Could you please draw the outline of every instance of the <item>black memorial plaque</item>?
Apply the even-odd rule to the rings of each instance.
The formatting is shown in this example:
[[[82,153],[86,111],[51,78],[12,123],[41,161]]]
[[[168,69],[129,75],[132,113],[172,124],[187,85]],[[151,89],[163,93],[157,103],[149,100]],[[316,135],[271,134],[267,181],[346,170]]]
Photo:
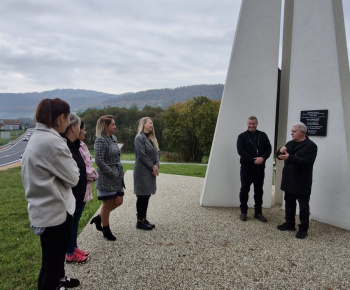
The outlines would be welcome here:
[[[327,134],[327,126],[328,114],[328,110],[310,110],[306,111],[301,111],[300,121],[304,123],[307,127],[307,135],[312,136],[326,136]]]

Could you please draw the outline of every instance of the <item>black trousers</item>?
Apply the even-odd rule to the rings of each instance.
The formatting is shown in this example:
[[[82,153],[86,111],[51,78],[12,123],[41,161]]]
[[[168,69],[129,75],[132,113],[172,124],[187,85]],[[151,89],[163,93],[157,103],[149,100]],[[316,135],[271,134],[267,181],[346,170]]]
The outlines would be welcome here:
[[[241,168],[240,175],[241,179],[240,200],[240,208],[242,213],[247,213],[248,207],[247,203],[248,203],[250,187],[252,183],[254,187],[255,214],[262,213],[263,195],[263,187],[265,175],[264,172],[264,168],[249,169],[249,170]]]
[[[59,280],[65,276],[65,271],[64,267],[65,259],[65,255],[68,248],[69,243],[72,231],[73,223],[73,217],[67,213],[67,217],[65,222],[60,225],[51,227],[47,227],[44,232],[40,237],[42,250],[42,264],[38,280],[38,290],[52,290],[57,288],[60,284]]]
[[[300,209],[299,216],[300,221],[299,230],[302,231],[307,231],[309,228],[309,222],[310,206],[309,208],[310,195],[297,195],[287,192],[285,192],[284,201],[285,199],[285,217],[287,225],[290,226],[294,227],[295,225],[296,205],[296,201],[298,201],[299,205],[299,211]]]
[[[137,197],[136,206],[138,219],[142,219],[146,218],[147,214],[148,205],[149,201],[150,195],[138,195]]]

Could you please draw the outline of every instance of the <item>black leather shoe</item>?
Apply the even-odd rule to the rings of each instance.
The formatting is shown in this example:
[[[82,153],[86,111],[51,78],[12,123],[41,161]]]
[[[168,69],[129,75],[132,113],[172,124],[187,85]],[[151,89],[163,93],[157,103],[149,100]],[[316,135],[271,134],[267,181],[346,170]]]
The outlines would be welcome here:
[[[262,222],[267,222],[267,220],[260,212],[259,214],[255,214],[254,217],[256,219],[258,219]]]
[[[138,220],[136,226],[137,229],[146,230],[152,230],[153,228],[152,226],[148,225],[145,221],[145,219],[140,219],[142,220]]]
[[[301,231],[299,230],[296,235],[296,238],[301,239],[303,239],[307,237],[308,233],[305,231]]]
[[[66,276],[64,281],[60,280],[60,287],[62,287],[65,289],[70,288],[74,288],[79,286],[80,285],[80,281],[79,280],[74,278],[70,278]],[[63,288],[59,288],[61,289]]]
[[[243,221],[247,221],[247,214],[245,213],[241,213],[240,216],[240,220]]]
[[[284,224],[278,225],[277,228],[278,230],[283,231],[294,231],[296,230],[295,226],[291,226],[285,223]]]
[[[152,227],[153,228],[155,228],[155,224],[151,223],[146,219],[145,218],[144,223]]]

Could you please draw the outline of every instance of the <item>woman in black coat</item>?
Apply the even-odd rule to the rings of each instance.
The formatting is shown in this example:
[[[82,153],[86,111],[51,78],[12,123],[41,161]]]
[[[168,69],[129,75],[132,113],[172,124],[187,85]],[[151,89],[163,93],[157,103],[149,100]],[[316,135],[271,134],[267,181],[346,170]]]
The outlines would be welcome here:
[[[79,137],[81,120],[77,115],[71,114],[70,123],[67,128],[63,136],[66,139],[68,147],[69,148],[73,158],[77,164],[80,174],[78,184],[71,189],[75,198],[76,204],[75,212],[74,213],[73,228],[69,245],[66,255],[66,263],[74,263],[81,264],[87,262],[89,254],[79,249],[77,245],[77,239],[78,225],[83,211],[85,207],[86,202],[84,200],[86,189],[87,182],[86,173],[86,168],[85,163],[79,151],[80,143]]]

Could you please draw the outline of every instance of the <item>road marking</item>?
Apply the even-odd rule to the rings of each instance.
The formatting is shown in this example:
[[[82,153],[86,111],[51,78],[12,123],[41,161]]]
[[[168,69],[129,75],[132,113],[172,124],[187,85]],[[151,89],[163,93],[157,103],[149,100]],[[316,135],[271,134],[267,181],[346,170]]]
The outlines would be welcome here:
[[[0,156],[0,160],[2,158],[9,157],[13,155],[14,155],[18,154],[22,152],[22,154],[24,153],[22,151],[24,150],[20,150],[20,151],[15,152],[11,154]]]
[[[0,167],[2,167],[13,164],[14,163],[20,162],[22,160],[21,159],[7,163],[3,164],[0,164]]]

